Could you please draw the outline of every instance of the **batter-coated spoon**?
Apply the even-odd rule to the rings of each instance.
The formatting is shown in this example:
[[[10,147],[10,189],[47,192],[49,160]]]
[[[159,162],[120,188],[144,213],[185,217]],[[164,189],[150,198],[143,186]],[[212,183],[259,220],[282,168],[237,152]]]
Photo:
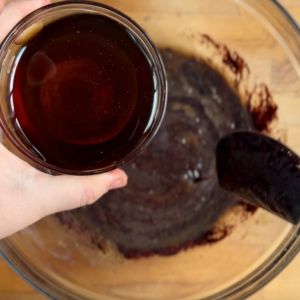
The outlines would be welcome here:
[[[219,141],[216,151],[216,160],[218,177],[220,185],[225,189],[239,195],[246,201],[263,208],[295,224],[299,222],[300,218],[300,158],[291,150],[279,142],[261,134],[253,132],[235,132],[224,137]]]

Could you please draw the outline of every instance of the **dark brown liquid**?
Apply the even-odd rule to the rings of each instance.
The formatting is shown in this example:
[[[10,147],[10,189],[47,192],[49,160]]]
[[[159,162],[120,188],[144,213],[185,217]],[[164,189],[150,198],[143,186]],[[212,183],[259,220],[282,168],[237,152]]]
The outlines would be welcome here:
[[[11,91],[16,128],[23,140],[29,141],[35,151],[46,161],[60,167],[68,168],[72,170],[89,169],[107,166],[121,159],[133,149],[149,127],[151,112],[155,106],[154,87],[152,69],[147,59],[133,38],[124,27],[105,17],[83,14],[64,18],[48,25],[35,37],[22,47],[18,55],[18,63],[15,67],[14,74],[11,79]]]
[[[154,254],[173,254],[184,248],[200,243],[205,239],[211,241],[221,235],[225,236],[227,231],[214,233],[213,226],[223,212],[234,204],[238,199],[224,191],[219,187],[215,170],[215,148],[219,139],[227,133],[238,130],[246,130],[252,128],[250,115],[241,104],[241,100],[230,87],[224,78],[206,63],[169,50],[161,50],[161,55],[166,69],[169,88],[166,116],[155,139],[144,152],[124,168],[130,179],[126,188],[108,193],[103,199],[92,206],[60,214],[59,219],[69,227],[89,234],[93,243],[105,249],[107,239],[113,242],[126,257],[136,257]]]
[[[257,211],[255,207],[243,203],[234,204],[241,199],[236,198],[219,187],[215,165],[215,149],[219,139],[230,132],[253,129],[268,131],[276,117],[276,106],[266,85],[258,85],[253,91],[252,86],[245,107],[240,104],[242,100],[236,92],[240,86],[247,82],[250,71],[245,61],[236,53],[206,35],[202,41],[205,48],[213,47],[220,56],[225,70],[229,69],[234,77],[235,88],[233,91],[225,78],[204,61],[193,59],[171,50],[161,50],[162,58],[166,69],[169,88],[166,116],[159,131],[154,140],[144,152],[125,168],[130,179],[126,188],[110,192],[104,196],[102,200],[89,207],[62,213],[57,215],[62,224],[78,233],[81,239],[87,237],[92,244],[106,252],[111,248],[111,241],[125,257],[133,258],[155,254],[168,255],[196,245],[218,242],[230,234],[240,224],[252,216]],[[235,205],[230,214],[233,218],[220,219],[221,214],[233,205]]]

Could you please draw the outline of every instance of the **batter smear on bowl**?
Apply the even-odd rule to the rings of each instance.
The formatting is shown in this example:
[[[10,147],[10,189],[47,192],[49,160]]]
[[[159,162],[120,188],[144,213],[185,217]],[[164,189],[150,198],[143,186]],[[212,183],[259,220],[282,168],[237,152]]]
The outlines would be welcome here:
[[[251,116],[250,107],[244,107],[239,96],[234,92],[222,75],[203,61],[194,59],[170,50],[160,50],[166,68],[169,86],[168,106],[166,116],[158,133],[150,145],[130,164],[124,168],[129,176],[129,183],[126,188],[108,193],[95,205],[58,215],[60,221],[71,228],[88,233],[94,244],[105,251],[106,240],[111,241],[124,256],[129,258],[152,255],[152,254],[167,255],[176,253],[180,250],[211,239],[214,235],[212,228],[223,213],[230,207],[238,203],[239,199],[235,199],[219,187],[215,167],[215,147],[221,137],[232,131],[252,129],[255,123]]]

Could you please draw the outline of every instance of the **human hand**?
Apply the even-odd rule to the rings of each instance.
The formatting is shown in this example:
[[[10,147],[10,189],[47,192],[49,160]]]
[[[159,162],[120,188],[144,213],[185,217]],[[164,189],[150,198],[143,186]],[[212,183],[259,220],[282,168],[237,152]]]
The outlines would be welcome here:
[[[72,209],[94,203],[98,199],[109,190],[124,187],[127,183],[127,175],[121,170],[117,169],[100,175],[84,176],[71,176],[65,175],[57,176],[53,176],[40,172],[10,152],[0,143],[0,239],[5,237],[18,231],[46,216],[58,212]],[[0,15],[0,40],[2,40],[9,31],[20,19],[33,10],[48,3],[48,0],[19,0],[11,3],[4,7],[4,0],[0,0],[0,11],[3,9]]]

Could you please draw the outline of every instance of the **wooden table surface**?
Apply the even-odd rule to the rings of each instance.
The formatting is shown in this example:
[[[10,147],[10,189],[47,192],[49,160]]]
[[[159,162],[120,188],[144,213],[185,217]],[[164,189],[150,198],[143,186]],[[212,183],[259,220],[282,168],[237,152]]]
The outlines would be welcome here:
[[[294,260],[281,274],[265,287],[249,299],[254,300],[295,300],[300,299],[300,253]],[[0,300],[41,300],[46,298],[44,297],[34,290],[25,282],[16,275],[0,257]],[[281,0],[282,4],[286,7],[296,20],[300,21],[300,0]]]

